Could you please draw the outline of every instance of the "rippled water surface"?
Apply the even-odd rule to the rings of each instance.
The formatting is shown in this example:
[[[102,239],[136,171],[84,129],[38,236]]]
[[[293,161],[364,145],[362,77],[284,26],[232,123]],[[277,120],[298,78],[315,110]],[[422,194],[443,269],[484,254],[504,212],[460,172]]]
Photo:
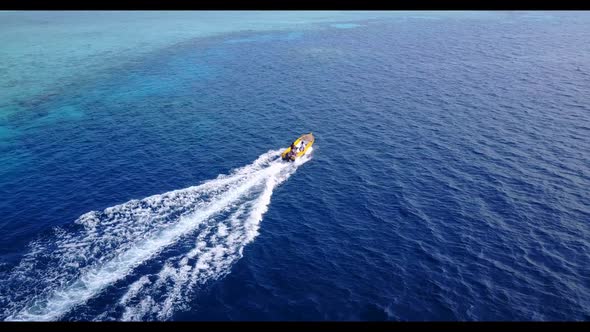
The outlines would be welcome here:
[[[7,320],[590,320],[590,18],[587,12],[497,12],[243,13],[109,14],[74,13],[14,13],[4,12],[0,72],[0,231],[0,318]],[[282,163],[277,156],[295,137],[311,131],[317,137],[312,154],[296,163]]]

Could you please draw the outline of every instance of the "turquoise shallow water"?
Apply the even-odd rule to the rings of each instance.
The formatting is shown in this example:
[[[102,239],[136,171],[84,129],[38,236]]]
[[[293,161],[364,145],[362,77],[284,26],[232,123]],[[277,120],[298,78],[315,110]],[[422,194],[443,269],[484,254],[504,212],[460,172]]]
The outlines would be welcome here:
[[[0,55],[3,60],[0,68],[2,93],[0,97],[5,101],[15,98],[42,93],[43,90],[50,90],[63,79],[74,80],[82,74],[99,75],[101,71],[150,52],[195,38],[211,36],[239,31],[256,31],[292,29],[308,29],[315,23],[399,15],[395,13],[379,12],[288,11],[266,12],[253,11],[243,12],[226,11],[220,12],[161,11],[149,12],[134,11],[126,12],[115,11],[105,12],[97,11],[33,12],[8,12],[0,13],[0,41],[3,45]]]
[[[589,267],[590,101],[586,91],[590,90],[590,17],[587,13],[539,12],[426,12],[140,13],[4,13],[1,21],[2,61],[0,132],[0,315],[5,320],[588,320],[590,309]],[[282,163],[277,156],[296,137],[311,130],[317,138],[311,156],[296,164]]]

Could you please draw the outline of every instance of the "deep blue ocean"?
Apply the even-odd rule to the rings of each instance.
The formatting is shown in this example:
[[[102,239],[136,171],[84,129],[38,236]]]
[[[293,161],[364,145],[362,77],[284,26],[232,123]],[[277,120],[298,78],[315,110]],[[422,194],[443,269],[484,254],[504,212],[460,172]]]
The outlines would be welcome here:
[[[19,80],[1,81],[7,92],[0,102],[0,320],[389,320],[412,321],[451,320],[590,320],[590,12],[452,12],[426,13],[414,12],[372,18],[364,16],[261,31],[243,29],[185,39],[126,57],[97,53],[91,61],[106,63],[97,71],[81,55],[70,73],[52,81]],[[295,163],[278,161],[280,152],[299,136],[312,131],[316,138],[311,155]],[[38,49],[39,55],[62,57],[53,67],[74,66],[74,61],[55,49]],[[31,75],[50,69],[32,64]],[[14,46],[10,51],[16,64],[21,50]],[[88,29],[88,45],[93,43],[92,29]],[[16,19],[2,24],[25,24]],[[6,62],[0,72],[10,72]]]

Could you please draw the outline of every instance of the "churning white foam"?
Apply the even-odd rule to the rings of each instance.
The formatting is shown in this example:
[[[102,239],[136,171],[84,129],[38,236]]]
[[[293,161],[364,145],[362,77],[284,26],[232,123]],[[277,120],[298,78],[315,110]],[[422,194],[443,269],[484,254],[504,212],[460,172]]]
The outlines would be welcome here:
[[[96,317],[126,320],[167,319],[178,309],[184,309],[199,285],[227,274],[233,264],[242,257],[243,248],[257,236],[260,222],[269,205],[274,189],[296,171],[299,166],[309,160],[311,153],[293,163],[282,162],[279,157],[280,149],[263,154],[251,164],[200,185],[132,201],[108,208],[101,212],[95,211],[84,214],[75,223],[81,227],[74,230],[57,229],[54,236],[31,244],[31,249],[21,262],[3,281],[1,300],[5,305],[4,320],[57,320],[73,310],[82,307],[90,300],[115,290],[118,282],[127,279],[122,294],[117,294],[118,301]],[[19,290],[9,289],[16,284],[27,284],[26,289]],[[168,255],[162,253],[167,250],[173,251]]]

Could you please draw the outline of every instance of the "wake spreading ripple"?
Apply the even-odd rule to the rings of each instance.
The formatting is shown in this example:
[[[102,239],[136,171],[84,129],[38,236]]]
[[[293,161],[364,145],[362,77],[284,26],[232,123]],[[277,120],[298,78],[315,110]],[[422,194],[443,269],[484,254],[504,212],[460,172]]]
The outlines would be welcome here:
[[[41,321],[58,320],[75,308],[100,295],[110,286],[126,278],[134,278],[115,306],[98,315],[102,319],[143,320],[155,319],[168,319],[176,310],[186,308],[185,303],[193,296],[199,285],[227,274],[234,263],[242,257],[243,248],[258,235],[259,224],[270,203],[273,190],[292,175],[299,166],[311,159],[310,155],[294,163],[280,161],[279,155],[282,150],[272,150],[262,155],[251,164],[200,185],[128,202],[99,211],[93,211],[80,216],[72,229],[56,229],[52,236],[36,241],[20,263],[2,280],[1,301],[5,304],[4,319],[10,321]],[[163,256],[160,271],[138,275],[138,267],[158,263],[156,259],[161,252],[177,245],[185,251],[170,257]],[[190,250],[179,244],[184,241],[193,241]],[[17,283],[28,287],[14,288]]]

